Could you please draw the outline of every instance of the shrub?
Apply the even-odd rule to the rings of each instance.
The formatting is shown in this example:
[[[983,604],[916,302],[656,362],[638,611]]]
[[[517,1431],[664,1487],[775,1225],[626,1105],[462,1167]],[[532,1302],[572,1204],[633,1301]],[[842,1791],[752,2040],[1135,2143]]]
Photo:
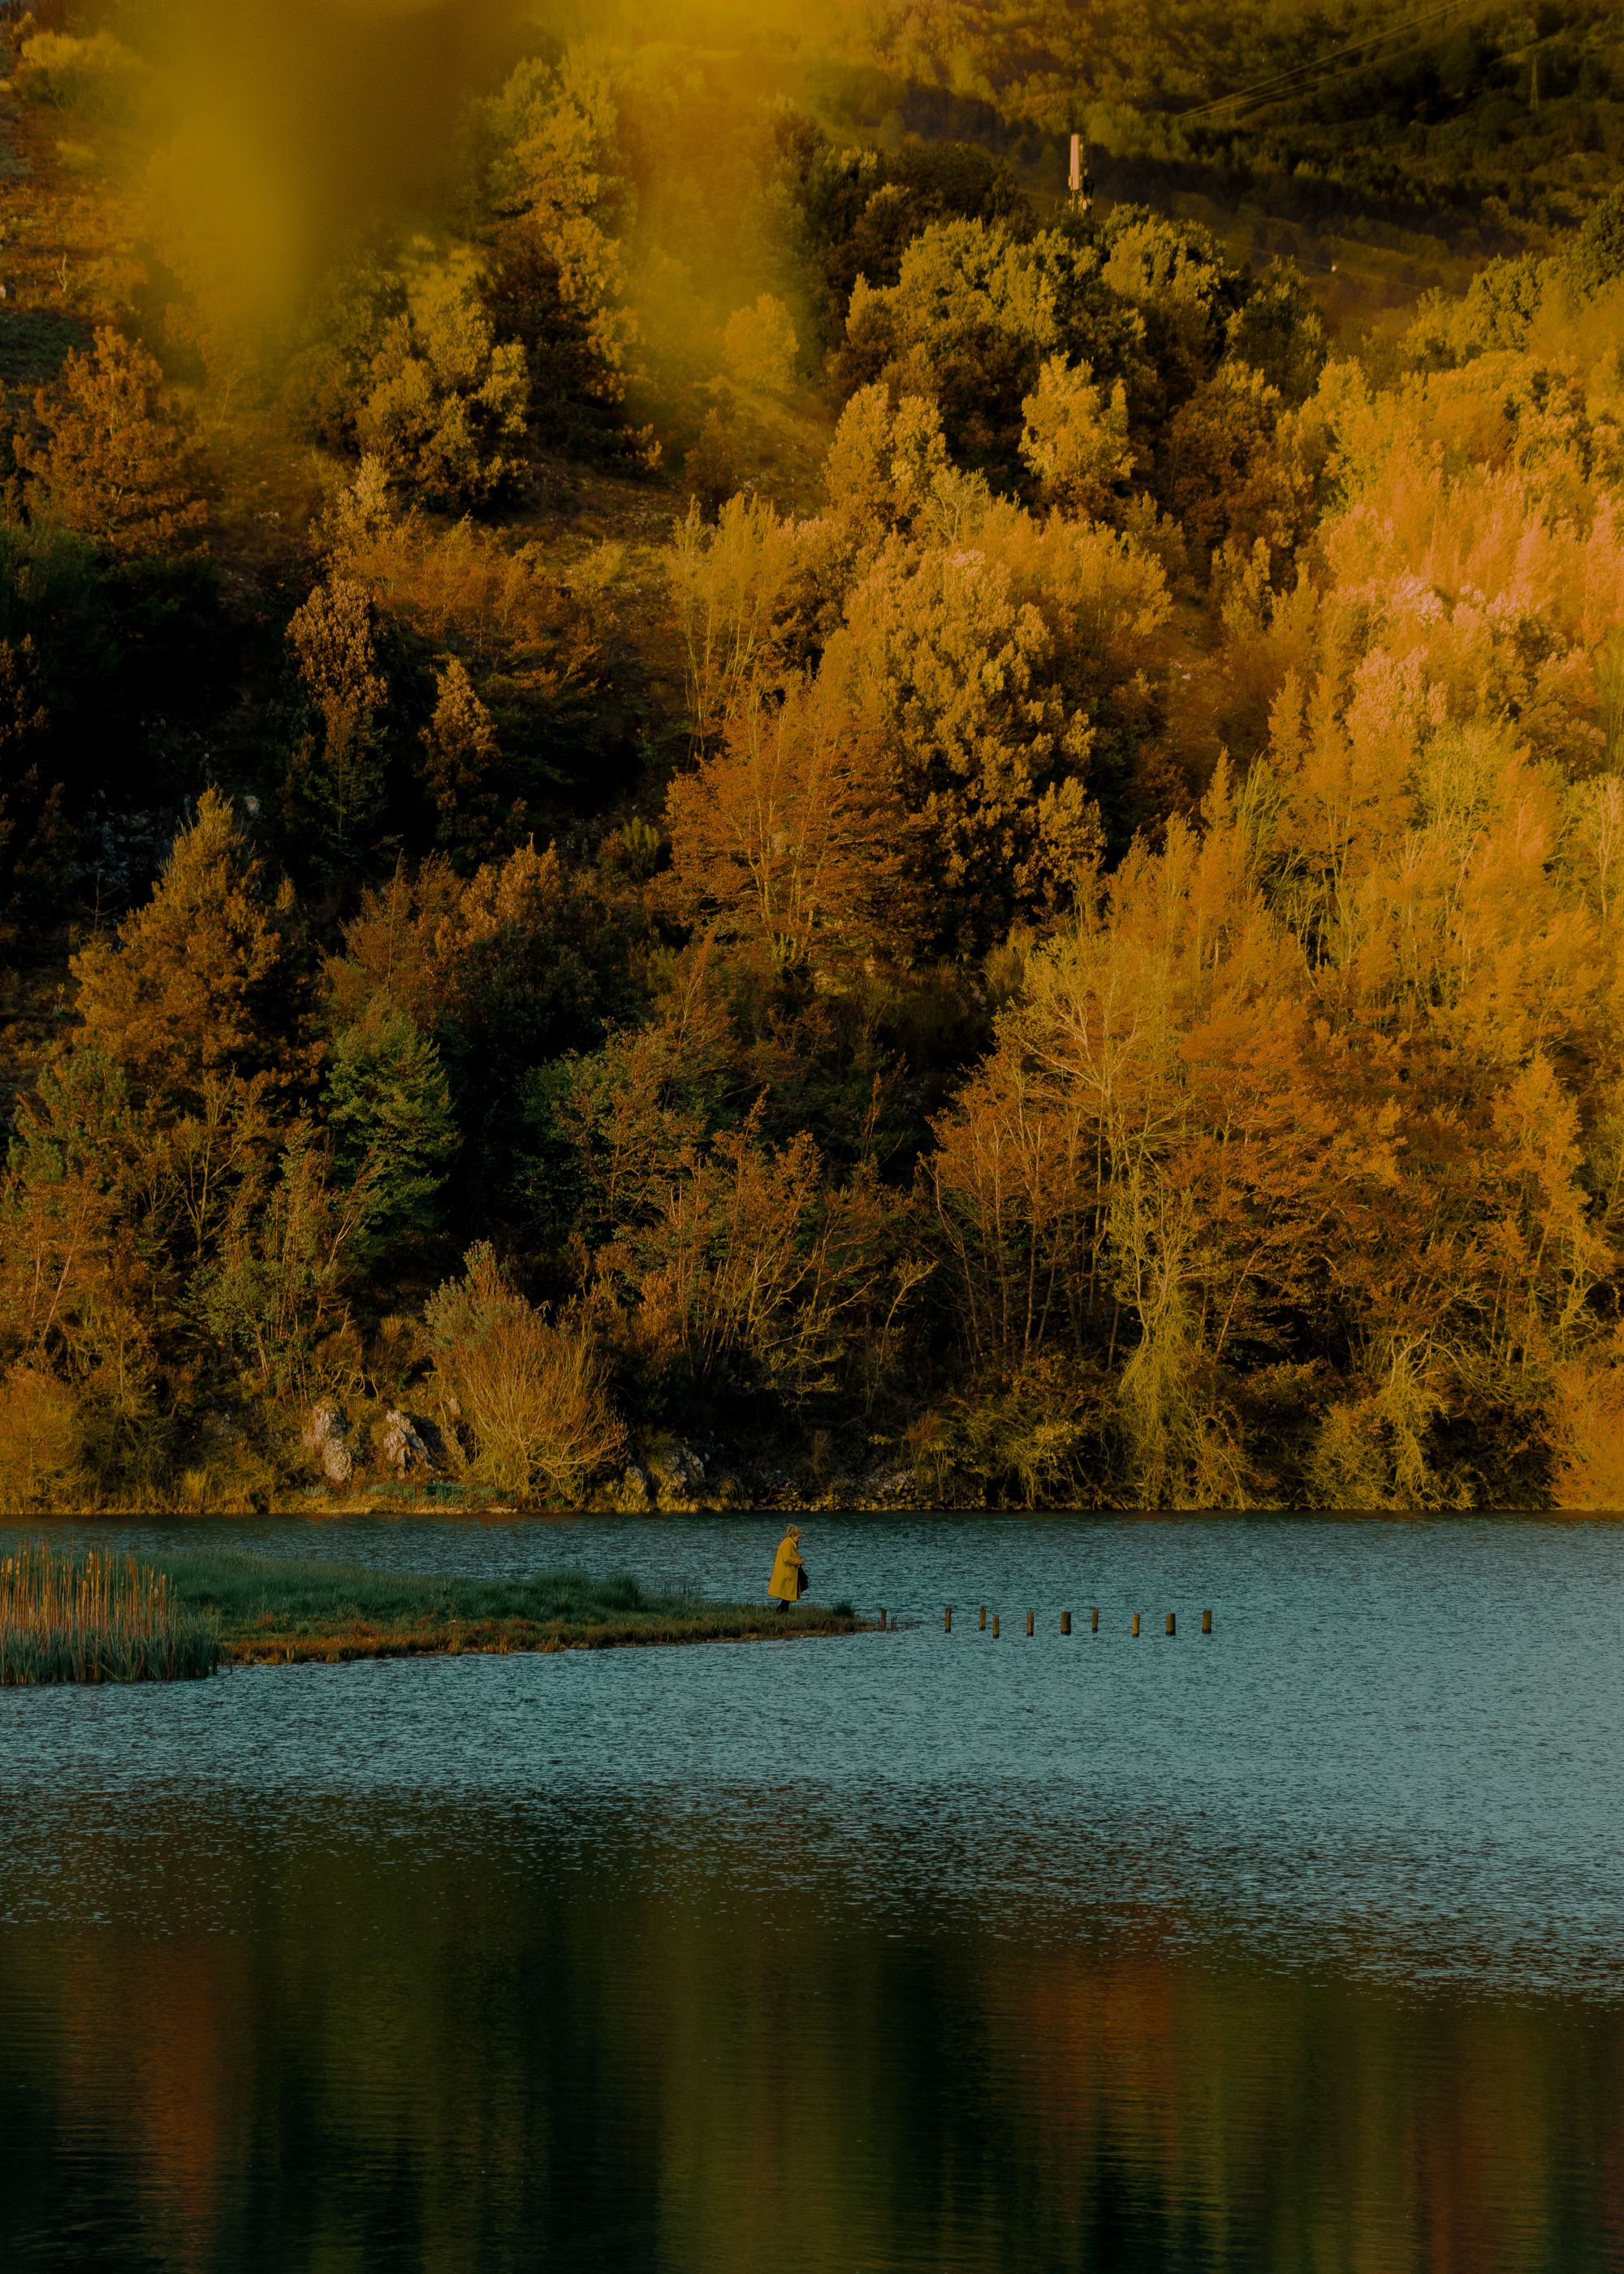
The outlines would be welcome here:
[[[79,1482],[84,1446],[77,1402],[66,1386],[42,1367],[17,1365],[9,1369],[0,1388],[0,1509],[10,1515],[51,1508]]]
[[[786,307],[772,295],[763,292],[752,305],[734,311],[723,331],[724,361],[730,375],[741,385],[771,394],[786,394],[793,382],[799,340]]]
[[[475,1479],[526,1501],[575,1503],[590,1482],[624,1457],[627,1436],[610,1401],[598,1353],[586,1332],[575,1322],[552,1322],[511,1287],[487,1242],[469,1250],[462,1279],[445,1283],[427,1306],[426,1320],[436,1354],[433,1383],[447,1439]]]
[[[511,485],[520,468],[512,450],[524,434],[530,391],[523,350],[517,342],[500,343],[481,296],[474,257],[460,251],[435,259],[419,247],[417,264],[408,279],[406,311],[390,322],[372,363],[368,390],[356,414],[356,432],[360,448],[377,456],[392,475],[434,505],[453,508],[484,502]]]
[[[631,1342],[650,1375],[706,1394],[749,1388],[795,1401],[876,1382],[887,1364],[892,1329],[928,1269],[904,1252],[907,1209],[864,1167],[844,1186],[831,1183],[819,1149],[804,1128],[776,1151],[763,1140],[760,1106],[739,1130],[673,1145],[675,1115],[645,1094],[623,1098],[614,1193],[605,1193],[620,1234],[600,1256],[601,1287],[626,1299]]]
[[[695,441],[684,456],[685,487],[706,520],[714,519],[740,486],[738,456],[728,425],[715,409],[707,412]]]
[[[71,831],[64,809],[62,786],[42,778],[40,761],[50,723],[40,699],[34,641],[26,636],[19,643],[0,639],[0,943],[11,945],[24,923],[45,930],[63,919],[73,874]]]
[[[1554,1480],[1554,1504],[1568,1511],[1624,1515],[1624,1376],[1615,1368],[1594,1359],[1573,1362],[1557,1370],[1551,1429],[1557,1459]]]
[[[302,1400],[338,1376],[348,1389],[355,1354],[343,1290],[370,1212],[375,1162],[365,1158],[348,1186],[335,1188],[326,1149],[308,1121],[295,1124],[274,1162],[237,1185],[214,1259],[194,1269],[194,1305],[214,1350],[233,1354],[263,1395]]]
[[[60,109],[79,109],[93,117],[110,121],[127,117],[135,104],[145,72],[143,63],[109,32],[101,31],[86,36],[38,30],[21,41],[15,79],[20,94]]]

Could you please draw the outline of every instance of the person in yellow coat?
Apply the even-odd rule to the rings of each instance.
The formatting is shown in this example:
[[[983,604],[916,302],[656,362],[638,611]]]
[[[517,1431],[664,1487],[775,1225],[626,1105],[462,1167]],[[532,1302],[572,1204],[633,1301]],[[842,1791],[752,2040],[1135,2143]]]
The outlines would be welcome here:
[[[802,1562],[799,1548],[801,1535],[799,1527],[790,1525],[778,1546],[769,1589],[769,1595],[776,1600],[778,1610],[784,1612],[804,1593],[809,1585],[809,1576]]]

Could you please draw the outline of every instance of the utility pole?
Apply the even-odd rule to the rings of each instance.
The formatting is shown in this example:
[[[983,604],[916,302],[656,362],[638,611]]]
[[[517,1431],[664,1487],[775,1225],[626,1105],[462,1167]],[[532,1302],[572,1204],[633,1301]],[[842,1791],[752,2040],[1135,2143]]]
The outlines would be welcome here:
[[[1086,166],[1086,151],[1080,134],[1073,132],[1071,137],[1069,187],[1071,205],[1080,214],[1086,215],[1091,208],[1094,193],[1094,179]]]

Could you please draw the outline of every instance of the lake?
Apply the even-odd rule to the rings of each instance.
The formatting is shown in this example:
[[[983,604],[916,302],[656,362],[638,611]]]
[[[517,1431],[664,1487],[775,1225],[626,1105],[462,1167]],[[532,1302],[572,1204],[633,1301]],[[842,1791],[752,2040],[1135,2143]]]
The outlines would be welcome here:
[[[1624,1528],[1597,1523],[814,1517],[803,1523],[815,1596],[899,1614],[896,1632],[763,1645],[242,1670],[192,1685],[0,1692],[0,2269],[613,2270],[613,2274],[1055,2274],[1205,2269],[1549,2274],[1624,2264]],[[209,1529],[258,1549],[468,1570],[620,1570],[727,1597],[763,1594],[778,1520],[718,1517],[560,1523],[231,1524]],[[177,1525],[113,1532],[137,1544],[198,1535]]]

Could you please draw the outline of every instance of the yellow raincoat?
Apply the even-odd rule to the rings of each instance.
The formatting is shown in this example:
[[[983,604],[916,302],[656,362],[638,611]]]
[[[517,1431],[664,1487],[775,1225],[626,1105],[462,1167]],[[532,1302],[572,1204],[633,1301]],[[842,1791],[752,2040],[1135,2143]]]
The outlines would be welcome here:
[[[778,1546],[769,1589],[770,1597],[793,1604],[806,1590],[808,1580],[799,1551],[800,1529],[791,1525]]]

